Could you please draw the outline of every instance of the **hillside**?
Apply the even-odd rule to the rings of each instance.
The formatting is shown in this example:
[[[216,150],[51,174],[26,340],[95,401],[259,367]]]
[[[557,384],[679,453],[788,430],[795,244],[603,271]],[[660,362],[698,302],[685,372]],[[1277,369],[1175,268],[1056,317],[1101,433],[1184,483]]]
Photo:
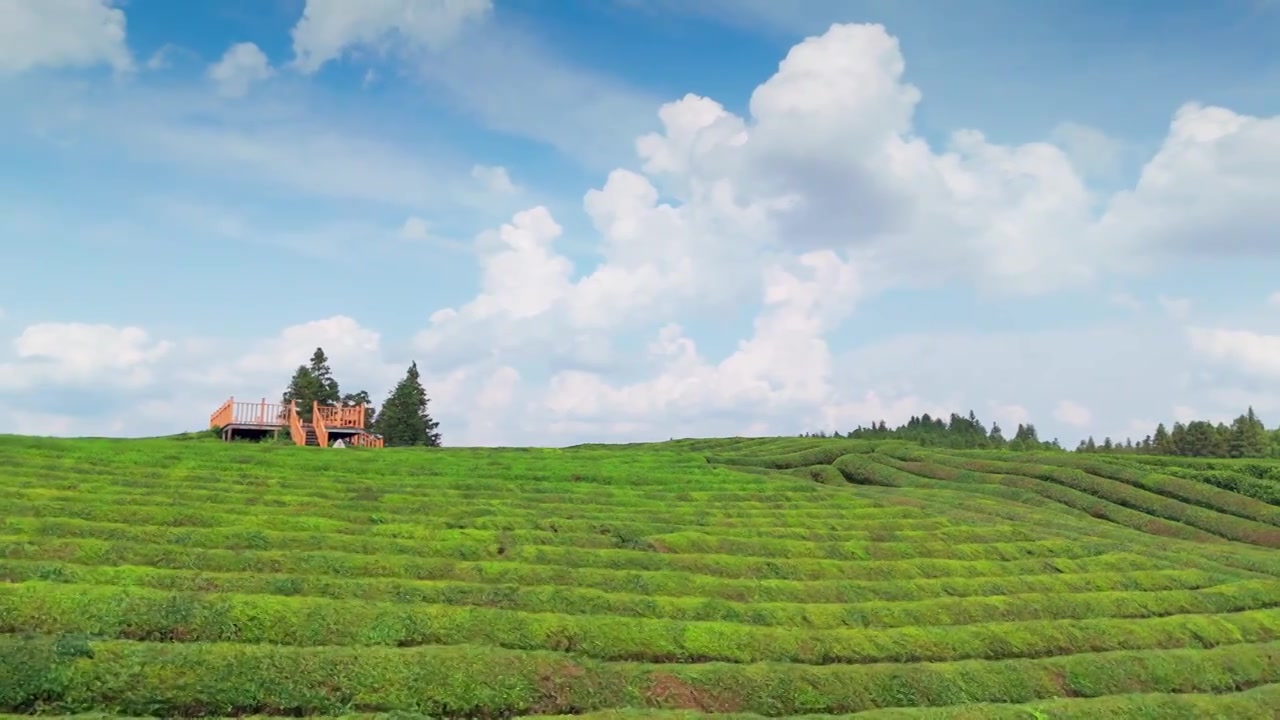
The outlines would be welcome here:
[[[590,716],[855,715],[859,718],[1275,718],[1280,700],[1280,462],[936,450],[895,442],[816,438],[689,440],[647,445],[536,449],[321,449],[169,439],[131,441],[0,438],[0,713],[168,716],[415,714],[438,717]]]

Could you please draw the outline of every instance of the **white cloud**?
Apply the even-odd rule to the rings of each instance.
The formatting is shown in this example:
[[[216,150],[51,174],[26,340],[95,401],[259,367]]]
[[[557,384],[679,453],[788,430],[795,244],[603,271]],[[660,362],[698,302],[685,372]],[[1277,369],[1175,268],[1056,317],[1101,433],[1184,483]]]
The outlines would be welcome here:
[[[728,113],[715,101],[690,95],[659,110],[664,133],[644,135],[635,145],[647,172],[680,202],[666,205],[650,177],[619,169],[610,174],[603,188],[588,192],[583,205],[602,238],[603,263],[572,282],[573,266],[550,250],[554,236],[521,250],[481,255],[485,291],[469,305],[438,316],[419,338],[419,346],[434,355],[469,355],[483,348],[547,345],[552,338],[652,324],[694,303],[712,307],[743,301],[760,279],[761,266],[775,253],[827,249],[861,265],[865,292],[910,278],[960,276],[1036,291],[1087,276],[1088,249],[1080,247],[1088,196],[1063,152],[1044,144],[1007,148],[989,144],[973,131],[955,135],[950,152],[938,156],[910,132],[910,119],[920,92],[900,81],[904,65],[896,42],[880,26],[838,26],[797,46],[751,98],[751,122]],[[535,295],[538,301],[516,300],[518,287]],[[496,301],[498,286],[513,299],[505,304]],[[559,227],[547,213],[544,225]]]
[[[344,393],[365,388],[379,405],[409,365],[410,358],[390,358],[378,332],[340,315],[284,328],[278,335],[256,341],[233,342],[223,338],[186,338],[179,342],[157,341],[138,328],[69,324],[32,325],[14,343],[16,359],[0,366],[0,432],[63,435],[157,435],[203,428],[210,414],[225,398],[276,401],[297,366],[308,362],[315,347],[323,347]],[[449,444],[464,444],[533,441],[545,430],[519,401],[522,385],[520,373],[513,367],[476,365],[444,374],[423,373],[423,383],[432,402],[430,410],[442,424]],[[61,408],[27,411],[7,397],[54,398],[69,395]],[[112,397],[101,392],[104,386],[124,391]],[[95,393],[87,405],[85,393]]]
[[[477,180],[488,190],[496,194],[511,194],[519,191],[519,187],[513,183],[506,168],[501,166],[489,166],[476,164],[471,170],[472,177]]]
[[[246,94],[252,85],[270,78],[274,73],[266,56],[258,46],[251,42],[240,42],[229,47],[220,60],[209,67],[208,74],[210,78],[217,86],[220,94],[227,97],[240,97]]]
[[[652,422],[665,417],[679,418],[730,411],[756,415],[819,411],[809,422],[834,428],[865,418],[869,407],[884,412],[889,406],[873,392],[861,398],[842,398],[831,386],[831,356],[823,336],[845,315],[850,312],[862,289],[857,269],[828,250],[801,255],[794,269],[773,266],[765,272],[764,309],[755,322],[754,336],[740,343],[737,351],[719,363],[707,363],[679,325],[669,324],[661,328],[648,353],[663,366],[657,377],[642,382],[612,387],[601,375],[580,371],[565,371],[552,378],[546,401],[549,410],[563,420],[609,419]],[[914,400],[899,400],[894,415],[915,407]]]
[[[1193,350],[1213,362],[1233,367],[1248,374],[1263,377],[1280,378],[1280,336],[1268,335],[1240,329],[1210,328],[1194,327],[1187,330],[1187,336]]]
[[[121,72],[131,70],[134,63],[126,44],[126,20],[124,11],[109,0],[0,0],[0,75],[19,73],[39,67],[83,67],[106,64]]]
[[[633,425],[647,415],[695,414],[695,407],[751,409],[795,403],[817,418],[880,384],[832,384],[825,337],[841,320],[799,305],[784,312],[768,305],[755,322],[755,336],[722,362],[705,359],[672,320],[692,304],[705,308],[747,299],[766,268],[821,256],[856,271],[855,296],[931,279],[968,281],[988,290],[1040,292],[1091,279],[1099,267],[1112,268],[1135,248],[1096,231],[1091,210],[1094,200],[1067,154],[1051,144],[995,145],[975,131],[956,132],[945,152],[936,152],[912,133],[911,118],[921,93],[901,80],[904,64],[896,41],[877,25],[837,26],[794,47],[773,75],[752,94],[749,118],[737,117],[712,100],[691,95],[660,108],[663,132],[645,135],[635,144],[646,175],[618,169],[583,201],[601,239],[602,263],[582,274],[552,249],[561,229],[544,209],[534,209],[543,232],[536,242],[492,243],[481,257],[484,290],[473,302],[436,313],[416,345],[448,366],[488,353],[506,359],[559,352],[566,342],[597,361],[607,360],[610,337],[667,324],[649,360],[660,365],[658,376],[638,382],[610,383],[603,369],[576,368],[555,374],[549,406],[569,423],[615,416]],[[999,411],[1007,425],[1030,419],[1024,402]],[[1158,301],[1171,315],[1185,316],[1189,300],[1163,297]],[[1083,405],[1066,406],[1063,424],[1085,422]],[[519,217],[499,234],[526,231],[532,216]],[[1038,413],[1051,413],[1059,399],[1039,399]],[[1071,356],[1081,366],[1063,372],[1081,372],[1095,364],[1088,358]],[[1114,372],[1139,378],[1144,371],[1135,365]],[[919,366],[917,358],[903,358],[895,371]],[[1124,294],[1117,301],[1133,307],[1138,300]],[[1006,357],[1022,357],[1012,341]],[[1125,337],[1137,356],[1146,350]],[[659,189],[675,202],[659,203]],[[923,397],[906,391],[894,397]]]
[[[1268,296],[1266,303],[1269,307],[1276,308],[1280,308],[1280,291],[1277,291]]]
[[[328,62],[339,58],[344,51],[354,47],[368,47],[383,52],[395,39],[434,50],[451,40],[466,23],[484,18],[492,9],[492,0],[362,0],[358,2],[343,0],[307,0],[302,16],[292,31],[295,68],[306,73],[315,72]]]
[[[291,374],[296,367],[307,362],[317,347],[324,349],[336,374],[354,378],[357,382],[386,384],[390,369],[381,362],[381,337],[378,332],[365,328],[352,318],[340,315],[325,319],[287,327],[275,338],[260,343],[236,360],[228,369],[229,376],[216,378],[221,383],[237,377],[278,377]]]
[[[10,390],[29,388],[45,384],[62,385],[90,384],[132,387],[144,385],[152,380],[152,366],[174,348],[171,342],[153,340],[144,329],[136,327],[117,327],[105,324],[61,323],[44,323],[27,327],[13,342],[16,361],[0,365],[0,386]]]
[[[1054,410],[1053,416],[1061,422],[1075,428],[1086,428],[1093,422],[1093,414],[1088,408],[1069,400],[1061,400]]]
[[[1145,252],[1212,254],[1216,256],[1274,254],[1280,247],[1275,241],[1274,228],[1280,225],[1280,171],[1280,117],[1261,118],[1238,114],[1225,108],[1188,103],[1177,110],[1162,148],[1145,166],[1135,188],[1114,195],[1098,226],[1098,234],[1107,242],[1120,243]]]
[[[1010,147],[991,144],[976,130],[953,133],[946,153],[938,154],[912,132],[911,119],[921,93],[902,79],[904,64],[897,41],[876,25],[837,26],[792,48],[776,74],[752,93],[750,121],[736,117],[711,100],[689,96],[662,109],[665,134],[645,136],[637,145],[647,171],[661,176],[683,200],[700,189],[718,185],[739,202],[765,212],[779,243],[795,248],[853,248],[877,260],[888,282],[955,277],[980,279],[1001,288],[1041,291],[1089,278],[1091,251],[1087,230],[1089,195],[1066,155],[1054,145],[1039,143]]]

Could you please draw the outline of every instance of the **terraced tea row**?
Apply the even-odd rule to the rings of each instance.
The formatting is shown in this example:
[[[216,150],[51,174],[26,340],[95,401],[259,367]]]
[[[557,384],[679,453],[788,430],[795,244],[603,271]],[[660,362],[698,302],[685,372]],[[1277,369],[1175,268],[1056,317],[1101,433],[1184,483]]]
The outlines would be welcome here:
[[[907,581],[876,581],[800,584],[808,602],[768,600],[750,602],[727,600],[741,584],[724,583],[722,596],[679,596],[614,592],[577,587],[500,585],[446,581],[422,581],[373,578],[353,579],[311,575],[224,573],[156,568],[96,566],[0,559],[0,581],[12,583],[39,581],[115,587],[135,587],[189,593],[235,593],[499,608],[532,612],[659,618],[675,620],[714,620],[757,625],[816,628],[929,626],[998,620],[1078,619],[1109,617],[1151,617],[1188,613],[1226,612],[1274,606],[1275,582],[1254,580],[1234,581],[1196,571],[1175,570],[1034,575],[1004,578],[954,578]],[[798,584],[784,581],[761,581],[769,584],[758,596],[774,596]]]
[[[625,716],[672,709],[764,715],[902,713],[907,706],[932,707],[937,717],[1014,712],[1128,712],[1140,692],[1151,707],[1257,710],[1273,700],[1280,677],[1280,566],[1272,549],[1236,542],[1232,535],[1266,540],[1271,505],[1182,477],[1177,494],[1159,495],[1153,478],[1102,468],[1064,468],[1105,481],[1107,499],[1068,485],[1071,476],[1029,470],[1043,459],[915,455],[901,446],[803,439],[536,451],[405,451],[317,453],[302,449],[156,441],[116,444],[121,452],[95,453],[93,441],[0,441],[0,678],[0,711],[160,716],[403,712],[458,718],[619,711]],[[1183,530],[1168,539],[1070,509],[1068,491]],[[1123,505],[1113,486],[1125,486],[1178,504]],[[1185,506],[1196,511],[1172,519],[1147,512]],[[1014,486],[990,479],[1013,476],[1033,481]],[[750,473],[722,465],[747,458]]]
[[[63,712],[104,708],[123,714],[164,715],[275,713],[335,714],[349,709],[402,710],[439,716],[470,717],[517,713],[577,712],[601,708],[683,706],[716,711],[738,710],[763,714],[844,713],[906,705],[953,705],[968,702],[1024,702],[1063,696],[1094,697],[1136,692],[1223,692],[1280,682],[1280,643],[1244,644],[1213,649],[1083,654],[1036,660],[813,666],[778,664],[654,665],[600,662],[558,654],[470,647],[382,648],[299,648],[235,644],[52,641],[38,638],[0,641],[0,671],[18,680],[1,690],[0,700],[12,708],[42,697],[45,709]]]

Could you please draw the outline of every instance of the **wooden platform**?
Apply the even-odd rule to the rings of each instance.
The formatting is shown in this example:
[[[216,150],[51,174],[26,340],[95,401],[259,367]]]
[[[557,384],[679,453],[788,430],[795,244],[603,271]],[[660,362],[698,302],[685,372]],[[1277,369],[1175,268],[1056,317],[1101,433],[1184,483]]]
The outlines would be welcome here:
[[[287,405],[267,402],[265,398],[257,402],[238,402],[232,396],[210,415],[210,427],[219,429],[224,441],[240,439],[262,439],[270,435],[287,432],[295,444],[302,446],[330,447],[333,441],[342,439],[345,445],[364,447],[384,447],[382,438],[369,432],[365,425],[365,406],[342,407],[322,406],[317,403],[312,404],[310,422],[306,421],[299,413],[295,402]]]

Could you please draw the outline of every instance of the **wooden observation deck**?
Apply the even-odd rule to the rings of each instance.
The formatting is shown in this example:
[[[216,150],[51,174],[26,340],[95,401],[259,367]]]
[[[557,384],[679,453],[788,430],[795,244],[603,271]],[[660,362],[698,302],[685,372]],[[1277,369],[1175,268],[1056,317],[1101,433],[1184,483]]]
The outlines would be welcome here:
[[[210,427],[220,429],[223,440],[246,439],[259,439],[287,430],[295,445],[326,447],[341,439],[348,446],[383,448],[383,439],[365,429],[365,406],[337,407],[312,404],[310,421],[305,421],[298,411],[296,401],[287,405],[267,402],[265,398],[258,402],[237,402],[232,396],[210,415]]]

